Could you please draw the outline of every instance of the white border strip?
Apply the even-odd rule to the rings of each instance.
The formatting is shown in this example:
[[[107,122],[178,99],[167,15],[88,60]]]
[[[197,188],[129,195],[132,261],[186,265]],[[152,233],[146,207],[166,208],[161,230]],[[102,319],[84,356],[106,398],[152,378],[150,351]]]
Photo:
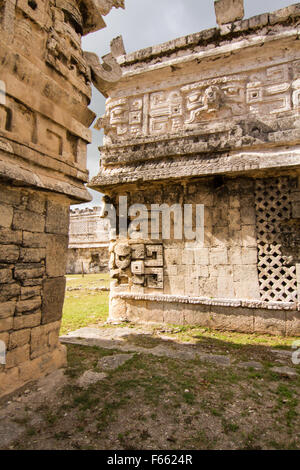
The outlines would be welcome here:
[[[118,298],[130,300],[138,300],[160,302],[207,305],[213,306],[236,307],[254,308],[258,309],[300,311],[300,303],[292,302],[267,302],[258,300],[236,299],[213,299],[205,297],[201,297],[177,296],[166,294],[152,295],[154,294],[144,294],[120,292],[111,292],[111,298]]]

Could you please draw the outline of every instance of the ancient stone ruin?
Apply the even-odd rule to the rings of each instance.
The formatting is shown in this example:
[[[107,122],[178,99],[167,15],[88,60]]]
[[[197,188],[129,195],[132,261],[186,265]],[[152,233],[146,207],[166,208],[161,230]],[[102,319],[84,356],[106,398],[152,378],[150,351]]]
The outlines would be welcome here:
[[[171,205],[198,204],[204,206],[204,242],[177,237],[173,226],[171,239],[164,236],[162,223],[149,238],[142,232],[133,240],[123,230],[134,216],[119,217],[111,230],[110,257],[111,276],[110,319],[198,324],[238,331],[298,335],[300,330],[299,295],[300,287],[300,159],[299,152],[300,72],[299,41],[300,4],[245,20],[242,0],[219,0],[215,2],[218,27],[126,55],[121,38],[114,39],[103,65],[95,54],[81,52],[81,36],[106,26],[103,17],[114,7],[125,7],[122,0],[0,0],[0,376],[0,397],[66,363],[66,354],[58,339],[65,287],[65,272],[67,260],[70,204],[90,201],[84,185],[88,179],[86,168],[86,147],[92,137],[89,128],[95,117],[88,107],[91,95],[91,80],[107,98],[106,114],[97,124],[106,130],[99,174],[90,185],[105,194],[106,209],[119,204],[119,196],[127,196],[127,205],[143,204],[148,210],[152,204],[158,214],[161,204]],[[150,212],[146,210],[142,225],[148,225]]]
[[[108,267],[109,253],[108,249],[109,245],[109,222],[101,217],[101,207],[94,207],[85,209],[72,209],[70,213],[69,242],[67,265],[66,270],[67,274],[82,274],[108,272]]]
[[[129,54],[120,53],[118,61],[122,69],[122,78],[107,88],[106,114],[97,124],[105,130],[105,140],[101,152],[100,174],[92,180],[90,187],[105,193],[107,214],[113,205],[119,215],[111,235],[110,254],[111,284],[110,315],[111,320],[136,320],[194,324],[246,332],[298,335],[300,331],[300,136],[299,123],[300,101],[300,66],[299,43],[300,4],[244,20],[243,0],[217,0],[215,4],[218,27]],[[171,235],[170,239],[164,237],[161,223],[153,237],[144,238],[144,229],[134,239],[124,235],[124,226],[132,221],[132,214],[119,211],[122,199],[127,205],[142,204],[144,208],[141,225],[150,225],[151,208],[158,213],[161,205],[204,204],[204,244]],[[98,70],[92,66],[96,87]]]
[[[67,259],[70,204],[89,201],[90,197],[84,186],[88,179],[86,167],[86,148],[91,139],[90,126],[96,116],[88,108],[91,96],[91,71],[81,48],[81,36],[106,26],[103,17],[114,7],[124,6],[122,0],[0,0],[0,233],[0,344],[5,345],[6,359],[0,363],[0,396],[17,388],[29,381],[47,373],[65,364],[66,360],[65,348],[59,344],[58,338],[65,288],[65,272]],[[104,59],[106,66],[98,64],[99,88],[101,78],[103,87],[121,73],[113,55],[109,54]]]

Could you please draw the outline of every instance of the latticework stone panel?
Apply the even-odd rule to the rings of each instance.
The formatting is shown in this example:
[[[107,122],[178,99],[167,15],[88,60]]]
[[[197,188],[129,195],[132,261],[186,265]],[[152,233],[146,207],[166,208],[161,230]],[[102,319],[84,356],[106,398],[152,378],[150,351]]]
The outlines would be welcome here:
[[[292,217],[292,209],[290,199],[290,181],[288,177],[277,177],[279,178],[260,179],[256,181],[255,192],[256,220],[258,248],[258,269],[261,297],[263,301],[288,301],[293,302],[297,300],[297,289],[296,266],[287,266],[286,259],[282,252],[280,226]]]

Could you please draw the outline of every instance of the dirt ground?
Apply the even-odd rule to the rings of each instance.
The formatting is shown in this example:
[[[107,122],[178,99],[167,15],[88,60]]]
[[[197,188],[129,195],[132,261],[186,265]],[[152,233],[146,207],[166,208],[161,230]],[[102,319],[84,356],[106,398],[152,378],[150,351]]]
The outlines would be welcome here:
[[[300,374],[299,366],[293,366],[295,377],[286,377],[271,371],[274,366],[291,366],[288,359],[272,352],[277,338],[265,339],[273,345],[261,344],[264,339],[253,337],[252,344],[246,343],[238,333],[230,334],[226,341],[198,329],[187,330],[158,328],[144,332],[131,326],[131,334],[123,338],[132,355],[124,363],[113,369],[104,368],[103,358],[124,354],[123,350],[68,344],[68,367],[28,386],[0,402],[0,449],[125,449],[129,450],[156,449],[300,449]],[[85,371],[101,374],[102,379],[83,388],[78,381]],[[230,357],[230,365],[217,359],[210,362],[208,353],[217,358],[221,356]],[[242,367],[241,361],[257,361],[261,367]],[[159,348],[167,353],[160,355],[151,354]],[[148,353],[140,353],[140,346]],[[184,352],[174,356],[174,351]],[[278,338],[278,348],[282,339]]]

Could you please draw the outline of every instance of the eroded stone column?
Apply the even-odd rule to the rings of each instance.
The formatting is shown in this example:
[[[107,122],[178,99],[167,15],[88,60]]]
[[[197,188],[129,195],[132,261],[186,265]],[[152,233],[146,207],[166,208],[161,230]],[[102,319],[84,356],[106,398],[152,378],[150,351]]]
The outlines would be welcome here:
[[[71,204],[90,201],[90,197],[84,185],[89,180],[86,168],[86,148],[91,139],[90,126],[96,116],[88,108],[91,96],[91,71],[81,49],[81,36],[106,26],[101,14],[107,14],[113,6],[124,6],[121,1],[71,0],[0,0],[0,201],[0,340],[6,351],[5,361],[0,363],[0,396],[10,392],[27,382],[50,372],[66,363],[66,351],[58,340],[64,298],[69,224],[69,208]]]

